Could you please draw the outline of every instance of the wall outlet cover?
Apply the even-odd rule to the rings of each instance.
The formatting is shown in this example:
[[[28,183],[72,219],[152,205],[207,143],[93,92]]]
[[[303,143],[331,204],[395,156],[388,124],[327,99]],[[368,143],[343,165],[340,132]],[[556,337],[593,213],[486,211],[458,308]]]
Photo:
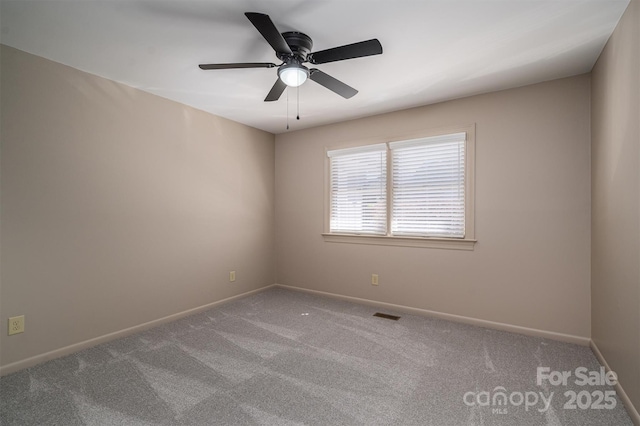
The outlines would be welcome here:
[[[10,317],[8,320],[8,335],[12,335],[22,333],[24,332],[24,325],[25,319],[24,315],[20,315],[22,316]]]

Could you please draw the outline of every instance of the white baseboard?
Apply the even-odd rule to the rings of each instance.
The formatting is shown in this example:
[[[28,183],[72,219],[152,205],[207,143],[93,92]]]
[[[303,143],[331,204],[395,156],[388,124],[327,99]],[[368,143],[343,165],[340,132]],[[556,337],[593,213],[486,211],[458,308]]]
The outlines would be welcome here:
[[[288,286],[280,284],[275,284],[275,286],[292,290],[305,292],[357,303],[373,306],[386,308],[410,314],[442,319],[451,321],[504,331],[512,332],[537,337],[541,337],[585,346],[589,346],[591,341],[590,338],[525,327],[462,316],[406,306],[342,295],[297,287]]]
[[[11,363],[0,367],[0,377],[39,364],[46,361],[64,356],[113,340],[139,332],[207,310],[219,305],[253,294],[260,292],[275,286],[275,283],[261,288],[230,297],[168,316],[104,335],[57,349],[22,360]]]
[[[633,404],[628,396],[619,382],[615,386],[616,392],[624,404],[627,412],[636,426],[640,426],[640,414],[636,408]],[[590,346],[595,355],[601,364],[605,367],[607,372],[612,370],[603,355],[600,351],[595,342],[591,340]]]

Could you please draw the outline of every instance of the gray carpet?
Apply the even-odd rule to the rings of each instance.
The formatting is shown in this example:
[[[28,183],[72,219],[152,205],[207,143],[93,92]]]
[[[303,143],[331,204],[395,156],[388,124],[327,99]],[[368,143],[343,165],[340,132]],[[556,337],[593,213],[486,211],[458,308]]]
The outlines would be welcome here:
[[[217,308],[0,378],[0,424],[5,425],[426,425],[632,425],[631,421],[618,397],[607,402],[616,408],[594,409],[584,393],[575,409],[564,408],[567,391],[588,391],[588,397],[614,388],[607,386],[577,386],[573,373],[566,385],[536,384],[536,367],[543,366],[553,370],[574,372],[580,366],[597,372],[599,365],[590,348],[405,314],[398,322],[371,316],[379,309],[277,288],[273,288]],[[492,404],[500,386],[509,398],[504,405]],[[534,406],[534,393],[548,399],[553,392],[547,411],[541,398]],[[520,397],[529,398],[529,406]]]

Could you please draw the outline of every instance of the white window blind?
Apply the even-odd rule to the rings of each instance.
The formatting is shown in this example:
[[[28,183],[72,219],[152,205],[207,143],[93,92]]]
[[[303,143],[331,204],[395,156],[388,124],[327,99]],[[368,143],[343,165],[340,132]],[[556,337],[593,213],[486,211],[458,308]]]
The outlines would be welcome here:
[[[387,229],[387,187],[386,183],[387,165],[386,143],[362,147],[328,151],[330,162],[330,232],[339,233],[372,234],[386,235]]]
[[[391,231],[393,235],[465,238],[465,145],[466,133],[459,133],[390,143],[392,158],[392,210]]]

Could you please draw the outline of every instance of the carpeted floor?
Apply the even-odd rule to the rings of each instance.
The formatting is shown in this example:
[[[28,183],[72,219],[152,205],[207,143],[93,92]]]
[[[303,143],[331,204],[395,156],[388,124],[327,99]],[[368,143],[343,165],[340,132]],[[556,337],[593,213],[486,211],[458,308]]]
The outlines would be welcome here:
[[[627,425],[633,424],[611,386],[577,385],[576,367],[596,372],[600,367],[590,348],[439,320],[401,314],[399,322],[372,316],[375,308],[278,288],[273,288],[211,310],[0,378],[0,424],[5,425],[392,425]],[[549,367],[550,371],[570,371],[567,384],[536,383],[537,367]]]

